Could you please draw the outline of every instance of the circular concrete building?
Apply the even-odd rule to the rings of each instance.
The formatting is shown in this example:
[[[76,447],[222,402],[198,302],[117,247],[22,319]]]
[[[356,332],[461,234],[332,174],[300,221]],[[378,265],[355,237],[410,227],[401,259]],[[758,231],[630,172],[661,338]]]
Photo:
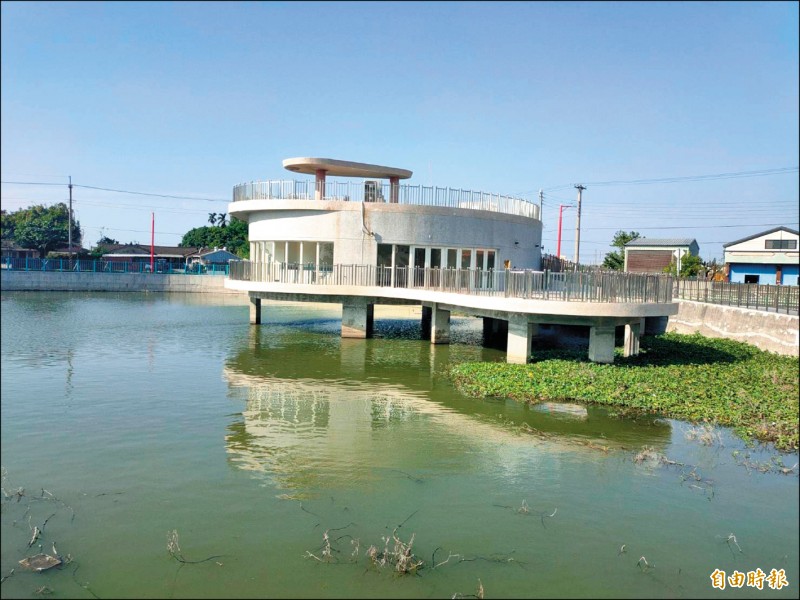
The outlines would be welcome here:
[[[288,171],[316,176],[313,180],[299,181],[275,180],[246,183],[235,186],[228,213],[249,223],[250,259],[253,263],[276,263],[319,271],[332,264],[444,269],[453,268],[485,271],[507,268],[540,270],[542,225],[538,205],[519,198],[461,189],[402,184],[413,172],[404,169],[324,158],[290,158],[282,162]],[[388,285],[413,285],[412,281],[393,281]],[[329,180],[338,176],[346,180]]]

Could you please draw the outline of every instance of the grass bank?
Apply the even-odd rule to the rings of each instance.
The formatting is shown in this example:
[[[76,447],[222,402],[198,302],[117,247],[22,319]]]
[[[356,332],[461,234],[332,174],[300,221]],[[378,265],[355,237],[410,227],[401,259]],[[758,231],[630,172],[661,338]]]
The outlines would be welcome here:
[[[703,422],[732,427],[743,439],[772,442],[783,451],[798,450],[798,391],[800,376],[799,359],[766,352],[747,344],[730,340],[671,333],[660,336],[642,338],[639,356],[624,358],[619,352],[612,366],[587,362],[585,350],[536,350],[531,364],[523,365],[499,363],[461,363],[451,367],[447,374],[462,393],[475,397],[507,397],[526,402],[568,400],[619,407],[627,411],[650,412],[695,423]]]

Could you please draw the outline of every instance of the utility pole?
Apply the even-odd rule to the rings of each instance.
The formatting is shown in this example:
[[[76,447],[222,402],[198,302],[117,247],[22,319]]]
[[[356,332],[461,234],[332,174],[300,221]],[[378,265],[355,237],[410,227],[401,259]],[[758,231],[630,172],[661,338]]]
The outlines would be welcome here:
[[[71,176],[69,176],[69,201],[68,224],[68,239],[69,255],[71,261],[72,259],[72,219],[72,192],[73,186],[71,180]]]
[[[577,204],[576,233],[575,246],[575,261],[576,269],[579,262],[580,238],[580,230],[581,208],[582,191],[586,189],[583,185],[578,184],[574,186],[578,191]]]
[[[542,224],[544,224],[543,215],[543,198],[544,194],[542,189],[540,189],[538,193],[539,195],[540,209],[540,213],[539,217]]]

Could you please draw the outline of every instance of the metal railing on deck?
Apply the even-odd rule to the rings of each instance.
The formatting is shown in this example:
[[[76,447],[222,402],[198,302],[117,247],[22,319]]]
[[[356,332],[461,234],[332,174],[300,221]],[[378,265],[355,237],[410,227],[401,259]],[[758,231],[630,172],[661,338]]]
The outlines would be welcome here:
[[[314,200],[319,197],[327,201],[378,202],[385,203],[394,202],[398,204],[482,210],[539,219],[540,215],[540,206],[521,198],[491,193],[454,188],[416,185],[379,183],[366,188],[365,183],[328,181],[324,182],[324,188],[314,180],[301,181],[283,180],[267,180],[236,185],[233,189],[233,201],[260,200]]]
[[[760,310],[798,314],[800,302],[800,288],[795,285],[766,285],[711,281],[681,278],[675,280],[674,297],[680,299]]]
[[[233,280],[269,283],[341,286],[394,287],[478,295],[531,299],[588,302],[672,303],[673,285],[672,276],[606,272],[581,272],[557,273],[528,270],[503,270],[447,269],[412,267],[393,267],[369,265],[325,265],[240,261],[231,264],[229,277]]]

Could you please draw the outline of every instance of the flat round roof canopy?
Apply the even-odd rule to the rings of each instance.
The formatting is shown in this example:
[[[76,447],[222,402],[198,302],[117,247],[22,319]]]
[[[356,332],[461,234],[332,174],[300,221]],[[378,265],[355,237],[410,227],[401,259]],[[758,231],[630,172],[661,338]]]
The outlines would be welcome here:
[[[320,169],[326,171],[326,175],[349,177],[356,177],[386,179],[392,178],[407,179],[412,176],[412,171],[403,169],[369,164],[324,158],[313,158],[303,157],[301,158],[291,158],[283,160],[283,166],[288,170],[295,172],[314,175]]]

